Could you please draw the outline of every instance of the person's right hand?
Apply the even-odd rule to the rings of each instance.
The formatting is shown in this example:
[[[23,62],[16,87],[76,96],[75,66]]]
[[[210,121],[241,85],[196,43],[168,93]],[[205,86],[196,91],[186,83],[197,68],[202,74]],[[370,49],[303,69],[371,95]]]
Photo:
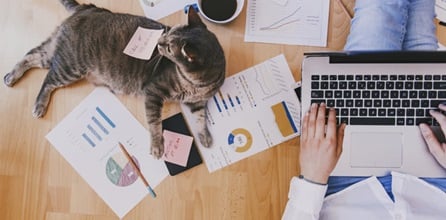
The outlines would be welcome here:
[[[435,135],[431,128],[428,125],[424,124],[420,124],[419,127],[424,138],[431,153],[434,157],[439,163],[442,166],[446,169],[446,143],[440,143],[438,139]],[[432,110],[430,110],[430,114],[435,118],[440,125],[443,134],[446,134],[446,116],[442,113],[438,111]],[[446,105],[440,103],[439,108],[439,109],[443,111],[446,111]]]

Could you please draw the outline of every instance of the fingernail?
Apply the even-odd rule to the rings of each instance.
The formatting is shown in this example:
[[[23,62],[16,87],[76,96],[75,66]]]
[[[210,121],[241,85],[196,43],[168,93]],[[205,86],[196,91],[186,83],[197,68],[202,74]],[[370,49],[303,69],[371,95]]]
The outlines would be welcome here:
[[[429,109],[429,114],[432,115],[432,113],[435,111],[431,109],[430,111]]]

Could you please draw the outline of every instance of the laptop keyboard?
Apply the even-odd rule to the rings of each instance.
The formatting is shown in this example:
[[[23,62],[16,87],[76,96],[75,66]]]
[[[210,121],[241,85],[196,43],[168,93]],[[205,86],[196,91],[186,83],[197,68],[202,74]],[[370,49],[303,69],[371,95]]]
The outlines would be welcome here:
[[[351,125],[391,125],[395,126],[416,125],[423,123],[438,126],[438,123],[429,115],[429,110],[433,109],[437,109],[440,103],[446,103],[446,75],[364,75],[321,75],[311,75],[311,103],[326,103],[328,107],[332,107],[336,109],[338,123],[345,123]]]

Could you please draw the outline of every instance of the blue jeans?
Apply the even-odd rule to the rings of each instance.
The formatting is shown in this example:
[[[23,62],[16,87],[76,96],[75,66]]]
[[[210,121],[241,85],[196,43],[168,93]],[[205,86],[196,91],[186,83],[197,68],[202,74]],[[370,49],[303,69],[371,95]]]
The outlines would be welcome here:
[[[434,8],[435,4],[435,0],[356,0],[355,7],[355,14],[352,20],[350,32],[344,49],[348,51],[387,50],[438,50],[438,44],[436,34],[436,27],[434,23],[435,13]],[[330,177],[328,183],[327,196],[344,189],[349,186],[365,179],[367,177]],[[436,186],[446,192],[446,178],[424,178],[424,180]],[[378,178],[388,194],[393,199],[391,191],[391,175],[379,177]]]
[[[344,49],[349,51],[354,50],[436,50],[438,47],[436,35],[436,27],[434,22],[435,14],[434,8],[435,4],[435,0],[356,0],[355,7],[355,13],[351,23],[350,33],[347,39]]]

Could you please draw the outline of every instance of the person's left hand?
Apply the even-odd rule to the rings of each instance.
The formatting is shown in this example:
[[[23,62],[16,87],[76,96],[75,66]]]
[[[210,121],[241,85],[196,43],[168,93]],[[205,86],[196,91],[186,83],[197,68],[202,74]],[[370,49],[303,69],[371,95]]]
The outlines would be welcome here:
[[[338,130],[336,124],[336,114],[334,109],[329,109],[329,115],[326,129],[325,124],[326,106],[323,102],[318,108],[318,104],[312,104],[309,112],[304,116],[301,137],[300,160],[301,175],[303,175],[305,179],[322,184],[326,184],[330,174],[333,170],[341,154],[345,127],[345,124],[340,125]]]

